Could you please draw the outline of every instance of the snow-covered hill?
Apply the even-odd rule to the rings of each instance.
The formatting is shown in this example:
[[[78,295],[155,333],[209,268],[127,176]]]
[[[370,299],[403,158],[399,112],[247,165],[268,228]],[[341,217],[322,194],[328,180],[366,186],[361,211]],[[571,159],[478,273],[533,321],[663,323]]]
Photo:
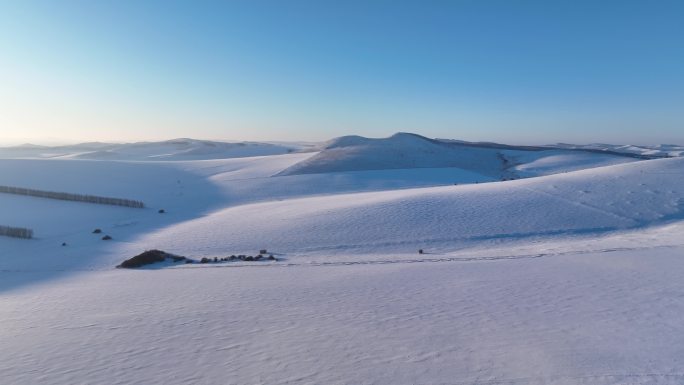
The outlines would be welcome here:
[[[612,155],[557,150],[539,151],[496,150],[447,145],[411,135],[396,135],[388,140],[345,137],[328,145],[329,149],[342,149],[346,157],[338,158],[340,165],[360,165],[359,161],[377,156],[376,148],[387,149],[386,156],[399,154],[396,149],[414,148],[415,160],[428,162],[432,150],[438,166],[453,153],[469,156],[456,167],[387,169],[291,174],[292,170],[318,162],[326,152],[197,161],[151,162],[24,159],[0,160],[0,173],[3,185],[142,200],[150,209],[131,210],[0,194],[3,224],[34,229],[37,239],[29,242],[0,238],[0,246],[6,253],[26,255],[22,258],[0,258],[0,268],[23,270],[39,265],[62,269],[77,266],[103,269],[118,264],[123,257],[153,247],[189,255],[214,256],[269,247],[284,254],[316,256],[318,251],[349,257],[347,250],[368,254],[411,253],[420,247],[449,251],[482,241],[513,240],[555,234],[579,234],[628,228],[655,223],[678,210],[676,177],[642,176],[651,163]],[[556,176],[496,183],[500,178],[486,175],[491,172],[527,177],[563,173]],[[113,245],[103,243],[89,232],[100,227],[115,238]],[[667,172],[676,173],[680,158],[667,160]],[[43,261],[42,256],[49,253],[60,257]],[[324,156],[329,165],[335,165],[330,157]],[[586,167],[580,174],[568,172]],[[158,215],[156,209],[164,209],[166,214]],[[55,247],[66,241],[69,247]]]
[[[309,145],[289,144],[278,144],[251,142],[237,142],[233,143],[188,139],[176,139],[162,142],[144,142],[119,144],[103,143],[85,143],[74,145],[47,147],[43,146],[26,145],[4,148],[0,148],[0,158],[62,158],[96,160],[201,160],[272,155],[284,154],[309,148]]]
[[[634,161],[634,158],[616,153],[600,153],[581,150],[556,149],[549,147],[512,146],[429,139],[415,134],[399,133],[388,138],[376,139],[354,136],[336,138],[322,146],[319,153],[283,171],[280,175],[291,175],[338,172],[345,171],[403,169],[414,168],[454,168],[481,175],[483,179],[506,179],[544,175],[623,163]]]
[[[368,170],[421,168],[437,168],[452,167],[479,173],[485,176],[497,178],[502,175],[502,162],[497,156],[497,151],[488,149],[475,149],[464,146],[457,146],[430,139],[414,134],[398,133],[388,138],[382,139],[372,139],[356,136],[349,136],[337,138],[325,144],[318,154],[282,172],[281,175],[287,175]]]
[[[244,205],[224,209],[207,216],[169,228],[141,240],[140,245],[211,256],[247,252],[265,247],[294,257],[303,254],[322,260],[332,255],[401,253],[410,255],[420,248],[436,250],[442,253],[481,243],[510,242],[554,236],[584,235],[660,224],[667,220],[684,218],[684,159],[673,159],[646,161],[523,180],[481,184],[337,195]]]

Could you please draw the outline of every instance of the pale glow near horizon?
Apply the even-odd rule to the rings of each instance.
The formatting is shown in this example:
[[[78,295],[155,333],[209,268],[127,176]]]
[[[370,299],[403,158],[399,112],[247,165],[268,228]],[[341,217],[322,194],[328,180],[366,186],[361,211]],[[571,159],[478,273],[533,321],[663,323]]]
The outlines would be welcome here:
[[[344,135],[385,137],[397,132],[411,132],[430,137],[523,144],[607,142],[621,144],[684,143],[684,92],[684,50],[679,49],[684,35],[684,3],[673,2],[656,7],[647,4],[619,7],[582,0],[565,4],[531,2],[514,6],[507,2],[452,2],[438,6],[409,1],[383,5],[354,0],[337,4],[231,3],[205,4],[127,1],[84,3],[69,0],[57,3],[28,1],[0,3],[0,144],[61,144],[92,141],[119,142],[167,140],[182,137],[213,140],[288,141],[321,141]]]

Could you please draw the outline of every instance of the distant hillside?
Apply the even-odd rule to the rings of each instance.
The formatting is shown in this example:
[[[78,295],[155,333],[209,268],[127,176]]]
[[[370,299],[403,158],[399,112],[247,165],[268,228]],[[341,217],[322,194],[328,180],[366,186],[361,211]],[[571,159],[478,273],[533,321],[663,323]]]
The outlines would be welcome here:
[[[0,158],[52,158],[102,160],[196,160],[219,159],[257,156],[278,155],[298,151],[307,147],[294,144],[277,144],[254,142],[234,142],[236,143],[188,139],[176,139],[162,142],[144,142],[117,144],[109,143],[85,143],[73,145],[48,147],[44,146],[25,145],[13,147],[0,148]]]
[[[669,144],[664,144],[652,146],[638,145],[618,145],[598,143],[585,145],[578,145],[559,143],[552,146],[556,148],[611,153],[623,154],[646,159],[674,157],[679,157],[684,156],[684,146]]]
[[[450,143],[426,138],[420,135],[405,133],[398,133],[388,138],[373,139],[357,136],[346,136],[334,139],[324,145],[318,154],[283,171],[280,175],[288,175],[352,171],[394,169],[455,167],[475,172],[486,176],[495,177],[500,176],[503,170],[503,164],[497,149],[475,148],[455,143]]]
[[[388,138],[374,139],[357,136],[345,136],[331,140],[322,146],[319,153],[283,171],[279,175],[319,174],[332,172],[401,169],[430,168],[457,168],[491,178],[502,179],[538,176],[630,162],[642,158],[642,155],[620,153],[616,151],[578,148],[558,148],[551,146],[518,146],[490,143],[474,143],[454,140],[430,139],[416,134],[398,133]]]
[[[500,170],[510,167],[510,162],[502,162],[501,155],[521,155],[527,159],[530,153],[539,152],[531,157],[545,156],[548,151],[558,150],[567,152],[575,157],[583,157],[590,153],[638,159],[677,157],[684,155],[684,146],[672,145],[645,146],[601,144],[578,145],[561,143],[542,146],[526,146],[484,142],[472,142],[450,139],[431,139],[412,133],[399,133],[387,138],[375,139],[358,136],[343,136],[324,143],[300,142],[229,142],[200,140],[183,138],[157,142],[113,143],[90,142],[71,145],[47,146],[28,144],[9,147],[0,147],[0,158],[9,159],[18,158],[108,160],[160,161],[225,159],[258,156],[279,155],[294,152],[321,151],[315,157],[286,171],[281,175],[309,174],[336,171],[354,171],[423,168],[460,168],[495,178],[510,175]],[[608,165],[599,161],[596,165]]]

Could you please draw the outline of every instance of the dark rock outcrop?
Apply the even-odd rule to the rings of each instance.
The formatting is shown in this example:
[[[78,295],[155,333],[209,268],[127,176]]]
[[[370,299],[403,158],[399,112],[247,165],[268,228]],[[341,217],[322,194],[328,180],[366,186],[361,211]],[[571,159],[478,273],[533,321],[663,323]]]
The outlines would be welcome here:
[[[189,261],[184,257],[175,255],[158,250],[149,250],[140,254],[121,263],[117,268],[138,268],[143,266],[152,264],[160,262],[163,262],[168,259],[174,262]]]

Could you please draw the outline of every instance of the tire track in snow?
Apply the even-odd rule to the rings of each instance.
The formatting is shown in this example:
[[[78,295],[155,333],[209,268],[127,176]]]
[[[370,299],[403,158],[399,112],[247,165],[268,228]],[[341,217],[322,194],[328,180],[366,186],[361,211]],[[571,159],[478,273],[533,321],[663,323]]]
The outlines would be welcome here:
[[[521,186],[521,188],[530,192],[548,196],[555,199],[570,205],[581,208],[584,208],[610,216],[633,223],[635,226],[639,224],[639,221],[633,218],[619,214],[603,208],[592,205],[588,203],[570,199],[566,197],[552,193],[547,191],[539,190],[527,187]]]

